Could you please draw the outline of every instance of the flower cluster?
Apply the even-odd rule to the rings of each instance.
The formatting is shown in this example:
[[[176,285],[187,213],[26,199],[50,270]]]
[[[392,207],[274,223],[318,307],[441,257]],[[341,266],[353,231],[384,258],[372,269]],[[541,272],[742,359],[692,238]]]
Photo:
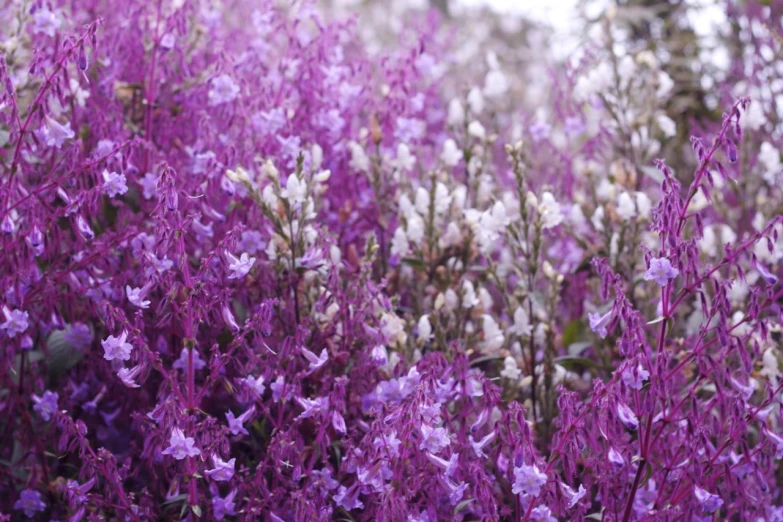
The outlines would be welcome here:
[[[776,106],[783,80],[779,65],[783,30],[767,5],[725,3],[737,24],[735,65],[723,71],[699,66],[705,114],[683,118],[683,74],[671,52],[640,40],[629,7],[606,10],[576,54],[565,59],[548,56],[540,28],[481,16],[463,27],[459,18],[409,11],[396,2],[368,7],[356,18],[309,1],[118,0],[114,3],[16,0],[0,8],[0,412],[0,520],[434,520],[783,520],[779,459],[783,458],[779,262],[783,259],[782,124]]]

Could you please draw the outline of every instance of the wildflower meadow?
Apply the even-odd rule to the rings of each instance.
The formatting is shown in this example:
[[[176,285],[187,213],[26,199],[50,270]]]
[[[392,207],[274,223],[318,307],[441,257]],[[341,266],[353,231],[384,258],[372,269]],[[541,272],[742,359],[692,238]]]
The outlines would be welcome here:
[[[3,0],[0,14],[0,520],[70,521],[592,521],[783,521],[783,380],[781,375],[783,220],[783,4],[777,0],[714,0],[706,4],[721,17],[708,35],[699,29],[701,4],[666,0],[581,1],[578,36],[562,42],[543,23],[450,2],[262,0]]]

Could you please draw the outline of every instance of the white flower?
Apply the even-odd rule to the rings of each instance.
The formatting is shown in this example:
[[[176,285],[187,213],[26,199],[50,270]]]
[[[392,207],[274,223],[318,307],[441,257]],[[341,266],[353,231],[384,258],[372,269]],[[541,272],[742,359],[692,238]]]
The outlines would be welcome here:
[[[471,281],[465,280],[462,285],[463,295],[463,302],[462,304],[463,308],[470,308],[474,307],[480,303],[476,295],[474,286]]]
[[[69,89],[76,103],[80,107],[85,107],[86,103],[86,99],[90,97],[90,92],[86,90],[81,88],[79,81],[75,78],[70,78],[69,83]]]
[[[742,116],[740,120],[742,127],[751,130],[757,130],[767,123],[767,119],[764,113],[763,109],[759,100],[754,99]]]
[[[458,147],[456,143],[453,139],[447,139],[444,143],[442,152],[440,158],[446,166],[453,167],[457,165],[463,157],[463,152]]]
[[[498,69],[488,71],[485,80],[483,94],[489,98],[498,98],[506,94],[509,88],[509,83],[504,73]]]
[[[555,228],[565,220],[559,205],[552,194],[547,191],[542,195],[538,209],[542,222],[542,227],[545,229]]]
[[[514,315],[514,322],[513,326],[509,328],[509,331],[519,336],[530,336],[532,332],[532,327],[529,321],[529,318],[527,313],[522,306],[516,308]]]
[[[450,101],[448,109],[447,120],[448,125],[455,127],[461,126],[464,122],[465,118],[465,110],[462,104],[459,99],[455,98]]]
[[[287,180],[286,187],[281,193],[281,196],[289,201],[290,205],[297,206],[301,204],[306,200],[307,190],[306,183],[298,178],[295,174],[290,174]]]
[[[782,170],[779,151],[774,146],[768,142],[764,142],[761,146],[758,155],[759,162],[765,167],[765,171],[763,174],[764,179],[771,184],[775,184],[778,174]]]
[[[460,230],[458,225],[453,222],[449,222],[445,234],[442,235],[439,240],[439,246],[443,249],[459,244],[462,238]]]
[[[470,90],[467,98],[468,106],[472,114],[476,116],[483,112],[484,104],[484,100],[480,89],[475,87]]]
[[[208,95],[208,103],[211,107],[232,101],[236,99],[239,93],[240,89],[234,82],[230,76],[226,74],[223,74],[211,80],[211,86]]]
[[[417,324],[418,334],[418,338],[424,341],[429,340],[432,336],[432,329],[431,325],[429,321],[428,315],[422,315]]]
[[[404,143],[400,143],[397,148],[397,157],[394,166],[401,171],[406,172],[412,170],[416,163],[416,158],[412,155],[408,146]]]
[[[484,340],[483,349],[483,353],[493,353],[500,349],[503,345],[505,340],[503,333],[497,323],[491,315],[484,314],[482,323],[483,327]]]
[[[644,219],[649,219],[652,206],[652,204],[648,196],[643,192],[635,192],[636,207],[638,211],[640,217]]]
[[[350,166],[357,170],[364,172],[368,172],[370,167],[370,161],[361,145],[353,141],[347,143],[351,153],[351,157]]]
[[[512,357],[509,356],[504,359],[504,367],[500,374],[501,376],[514,381],[519,380],[521,375],[521,371],[518,367],[516,360]]]
[[[659,98],[662,98],[669,94],[674,86],[674,82],[672,78],[664,71],[660,71],[658,75],[658,82],[659,86],[656,92],[656,96]]]
[[[395,313],[384,313],[381,319],[381,330],[389,344],[404,343],[407,338],[404,328],[404,323]]]
[[[605,213],[603,207],[597,207],[592,217],[591,218],[591,222],[595,230],[600,232],[604,230],[603,220]]]
[[[401,257],[406,255],[409,251],[409,246],[407,238],[405,231],[402,227],[397,227],[393,236],[391,246],[391,253],[393,256],[397,256]]]
[[[480,140],[484,140],[486,136],[485,130],[482,124],[478,121],[472,121],[468,127],[468,134]]]
[[[675,122],[666,115],[662,114],[657,116],[656,121],[658,126],[666,137],[669,138],[676,136],[677,132]]]
[[[406,232],[409,240],[410,241],[416,244],[420,243],[423,240],[425,231],[425,225],[423,219],[417,214],[412,214],[408,219]]]
[[[617,214],[624,220],[628,220],[632,218],[636,215],[636,208],[633,200],[630,195],[626,192],[622,192],[618,198],[617,209]]]

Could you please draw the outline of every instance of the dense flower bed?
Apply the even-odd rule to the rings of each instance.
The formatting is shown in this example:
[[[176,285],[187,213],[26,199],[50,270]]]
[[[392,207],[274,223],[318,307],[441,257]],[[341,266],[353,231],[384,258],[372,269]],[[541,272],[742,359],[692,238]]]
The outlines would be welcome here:
[[[778,110],[780,27],[763,5],[728,6],[742,28],[743,60],[715,78],[709,95],[714,117],[681,124],[675,86],[661,56],[646,48],[614,45],[616,12],[602,14],[599,40],[564,65],[514,65],[479,45],[468,60],[456,55],[460,32],[433,12],[406,15],[393,43],[368,42],[361,18],[327,19],[308,2],[164,0],[15,0],[0,8],[0,191],[2,227],[0,262],[0,512],[9,520],[507,520],[780,520],[781,397],[779,260],[783,257]]]

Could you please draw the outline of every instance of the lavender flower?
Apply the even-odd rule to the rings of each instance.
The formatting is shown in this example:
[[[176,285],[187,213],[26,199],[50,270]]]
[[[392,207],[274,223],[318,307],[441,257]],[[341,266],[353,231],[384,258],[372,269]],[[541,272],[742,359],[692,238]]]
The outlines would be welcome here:
[[[602,339],[606,337],[608,333],[607,328],[612,319],[613,315],[613,311],[611,310],[606,313],[607,314],[601,315],[592,313],[588,315],[590,327],[592,331],[597,333]]]
[[[514,494],[534,497],[540,495],[541,487],[547,483],[547,476],[535,465],[523,465],[519,467],[514,467],[514,478],[512,490]]]
[[[5,330],[6,335],[10,338],[15,338],[17,335],[25,332],[29,326],[28,315],[27,311],[17,310],[9,310],[5,305],[2,309],[5,321],[0,327],[0,329]]]
[[[224,497],[220,497],[217,493],[213,494],[212,499],[213,513],[214,519],[219,521],[224,519],[227,515],[232,516],[236,515],[236,505],[234,501],[237,491],[233,490]]]
[[[639,427],[639,423],[638,419],[632,410],[626,405],[622,403],[617,403],[616,407],[616,411],[618,418],[623,425],[628,429],[632,431],[636,431]]]
[[[193,457],[201,454],[201,451],[196,447],[194,438],[190,437],[186,437],[181,429],[176,427],[172,430],[169,442],[169,447],[162,451],[162,454],[170,455],[176,459],[181,460],[187,457]]]
[[[236,99],[241,89],[234,82],[231,77],[226,74],[222,74],[211,80],[208,98],[209,98],[208,102],[210,106],[215,106],[230,102]]]
[[[673,267],[668,259],[664,258],[655,258],[650,260],[649,268],[644,274],[644,280],[648,281],[653,280],[659,285],[663,287],[667,286],[670,280],[676,278],[679,273],[679,270]]]
[[[22,510],[29,519],[35,516],[37,512],[45,511],[47,506],[45,502],[42,500],[40,492],[30,489],[25,489],[20,493],[20,497],[15,503],[13,507],[17,510]]]
[[[39,413],[39,414],[44,421],[49,421],[51,417],[57,410],[59,395],[55,392],[46,389],[41,397],[34,395],[30,396],[34,403],[33,410]]]
[[[227,252],[226,255],[229,260],[229,267],[230,273],[227,279],[240,279],[245,277],[249,272],[257,259],[253,257],[249,257],[247,253],[242,253],[239,259]]]
[[[111,198],[125,194],[128,189],[125,176],[122,174],[115,172],[110,172],[104,168],[102,175],[104,181],[103,188],[107,195]]]
[[[124,330],[119,337],[109,336],[104,340],[101,343],[104,350],[104,358],[109,361],[117,359],[123,361],[129,360],[134,346],[127,342],[128,332]]]
[[[205,474],[214,481],[229,481],[234,475],[235,463],[236,459],[234,458],[224,462],[217,454],[212,454],[213,469],[205,470]]]
[[[723,505],[723,501],[720,497],[705,490],[697,486],[694,486],[694,495],[704,511],[708,513],[713,513]]]

